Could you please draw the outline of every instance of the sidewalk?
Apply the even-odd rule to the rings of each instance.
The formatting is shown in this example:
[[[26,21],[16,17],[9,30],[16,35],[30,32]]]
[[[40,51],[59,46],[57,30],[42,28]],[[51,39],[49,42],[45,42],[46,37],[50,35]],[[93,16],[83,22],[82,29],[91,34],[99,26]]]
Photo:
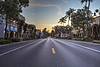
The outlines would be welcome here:
[[[93,40],[94,43],[99,43],[100,45],[100,40]]]
[[[96,43],[100,44],[100,40],[96,40],[88,41],[81,40],[80,38],[73,38],[73,40],[80,41],[89,42]]]

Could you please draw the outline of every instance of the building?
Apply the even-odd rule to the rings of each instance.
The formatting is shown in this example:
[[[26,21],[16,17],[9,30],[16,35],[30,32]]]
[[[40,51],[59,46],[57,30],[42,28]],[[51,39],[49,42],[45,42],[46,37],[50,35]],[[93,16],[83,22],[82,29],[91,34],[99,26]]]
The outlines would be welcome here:
[[[100,16],[97,16],[96,18],[95,16],[92,27],[92,32],[93,38],[97,40],[100,39]]]
[[[0,39],[4,38],[4,36],[5,32],[4,34],[5,28],[5,16],[1,15],[0,16]]]
[[[100,23],[100,16],[96,16],[98,17],[94,17],[94,20],[93,24],[95,24],[99,25]]]

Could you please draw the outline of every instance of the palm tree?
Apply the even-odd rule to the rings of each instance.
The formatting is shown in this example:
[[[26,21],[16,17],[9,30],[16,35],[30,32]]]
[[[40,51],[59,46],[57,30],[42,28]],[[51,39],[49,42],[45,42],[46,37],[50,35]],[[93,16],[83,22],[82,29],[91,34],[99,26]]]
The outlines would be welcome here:
[[[28,38],[33,39],[35,38],[35,35],[36,31],[35,33],[36,27],[36,26],[32,24],[28,24],[28,28],[30,31],[30,37]]]
[[[18,39],[22,38],[22,36],[23,26],[25,22],[23,21],[18,20],[20,21],[17,23],[18,33],[17,31],[18,35]]]
[[[27,22],[26,24],[25,22],[23,27],[24,33],[26,33],[28,26]]]
[[[6,15],[5,16],[5,21],[6,19],[5,26],[5,38],[7,38],[7,30],[8,24],[8,20],[11,20],[11,18],[15,18],[19,16],[18,15],[22,12],[22,8],[25,7],[27,7],[29,4],[29,0],[0,0],[0,14]]]
[[[67,34],[71,35],[71,32],[73,28],[71,26],[67,25],[66,28]]]
[[[60,30],[59,26],[54,26],[53,28],[55,32],[55,34],[60,34],[59,28]]]
[[[96,9],[95,12],[99,12],[99,9]]]
[[[87,34],[85,32],[87,31],[85,31],[86,29],[85,25],[87,25],[86,21],[87,19],[85,16],[86,16],[85,9],[77,9],[77,11],[73,12],[73,14],[71,16],[71,23],[74,29],[75,28],[78,30],[82,29],[82,30],[84,33],[83,32],[83,37]],[[90,17],[88,20],[90,21],[91,19]]]
[[[62,24],[63,27],[65,22],[66,24],[66,18],[64,17],[62,17],[59,21],[58,23]]]
[[[85,8],[87,5],[87,0],[81,0],[82,5],[85,1]]]
[[[82,5],[84,3],[85,3],[84,7],[86,14],[86,21],[87,25],[86,23],[87,27],[87,31],[86,34],[87,32],[86,36],[89,37],[91,36],[89,36],[90,34],[90,25],[89,20],[90,22],[89,18],[90,20],[91,14],[90,16],[91,13],[89,9],[90,9],[90,5],[92,1],[93,3],[93,0],[81,0]]]
[[[74,9],[70,8],[66,13],[65,19],[66,18],[67,19],[68,17],[68,24],[69,26],[69,22],[71,18],[72,13],[75,11]]]
[[[91,1],[92,2],[94,1],[92,0],[81,0],[82,5],[84,2],[85,4],[85,6],[84,7],[88,9],[90,8]]]
[[[55,35],[55,31],[53,29],[50,34],[51,34],[51,37],[54,37]]]
[[[82,5],[84,3],[85,3],[84,8],[86,12],[86,17],[88,18],[90,15],[90,9],[89,11],[91,2],[93,2],[93,0],[81,0]],[[87,21],[88,23],[88,20]]]
[[[70,19],[71,21],[71,16],[75,10],[71,8],[66,12],[66,15],[60,19],[58,23],[62,24],[63,27],[65,22],[66,24],[66,20],[68,17],[68,26],[69,24]]]
[[[96,9],[94,14],[96,17],[97,12],[100,16],[100,10],[98,9]]]

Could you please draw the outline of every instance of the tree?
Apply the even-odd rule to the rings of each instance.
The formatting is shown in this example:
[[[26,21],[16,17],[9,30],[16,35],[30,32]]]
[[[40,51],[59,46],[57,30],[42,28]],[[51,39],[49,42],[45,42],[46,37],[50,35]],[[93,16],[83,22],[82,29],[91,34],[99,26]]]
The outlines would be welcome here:
[[[97,13],[100,15],[100,10],[98,9],[96,9],[94,13],[95,17]]]
[[[88,33],[86,35],[89,39],[90,35],[90,25],[89,21],[91,20],[89,20],[91,17],[91,11],[88,9],[90,9],[90,5],[92,1],[93,3],[93,0],[81,0],[82,5],[84,3],[85,3],[84,8],[85,9],[86,17],[87,29],[86,33]]]
[[[76,10],[71,8],[67,11],[66,10],[66,14],[65,18],[67,19],[68,17],[68,26],[69,24],[70,19],[71,21],[71,17],[72,13]]]
[[[36,30],[36,26],[32,24],[28,24],[28,28],[30,32],[30,38],[33,39],[35,38],[36,31],[34,30]]]
[[[95,12],[98,13],[99,11],[99,9],[96,9]]]
[[[45,38],[49,36],[49,31],[48,33],[47,28],[44,28],[42,32],[43,34],[44,39]]]
[[[61,34],[66,34],[71,35],[72,27],[68,25],[66,26],[55,26],[53,27],[54,31],[53,30],[54,34],[58,37],[61,37]]]
[[[66,27],[65,25],[65,28],[69,35],[70,33],[71,35],[71,32],[73,28],[71,26],[67,25]]]
[[[4,3],[2,0],[0,0],[0,14],[3,14],[3,11],[4,7],[3,9]]]
[[[84,7],[85,9],[89,9],[90,7],[91,2],[93,2],[93,0],[81,0],[82,5],[84,3],[85,3]]]
[[[59,21],[58,23],[62,24],[63,27],[65,22],[66,24],[66,18],[64,17],[62,17]]]
[[[60,34],[59,27],[60,26],[54,26],[53,28],[55,32],[55,34]]]
[[[55,31],[53,29],[50,34],[51,34],[51,37],[54,37],[55,35]]]
[[[28,24],[26,23],[25,22],[23,28],[24,32],[25,34],[28,28]]]
[[[7,26],[10,19],[18,17],[18,16],[22,11],[22,7],[27,7],[29,4],[29,0],[6,0],[4,1],[0,1],[0,13],[6,16],[6,21],[5,34],[5,38],[8,38],[6,37],[7,33]]]
[[[17,26],[17,33],[18,39],[22,39],[23,34],[24,32],[23,33],[24,29],[24,25],[25,21],[21,20],[18,19]]]
[[[89,23],[86,22],[87,20],[91,22],[92,22],[92,18],[93,20],[92,16],[91,16],[87,18],[86,16],[85,9],[77,9],[77,11],[73,12],[73,14],[71,16],[71,22],[73,23],[71,23],[73,27],[79,30],[82,29],[84,33],[83,36],[83,37],[87,34],[85,33],[86,31],[86,25]],[[92,12],[90,11],[89,11],[90,13]]]

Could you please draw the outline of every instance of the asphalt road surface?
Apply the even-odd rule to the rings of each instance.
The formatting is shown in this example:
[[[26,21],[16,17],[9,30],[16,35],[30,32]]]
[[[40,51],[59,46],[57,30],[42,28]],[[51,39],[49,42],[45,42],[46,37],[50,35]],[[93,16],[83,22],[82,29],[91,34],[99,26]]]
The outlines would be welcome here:
[[[70,40],[56,39],[51,38],[47,38],[45,39],[41,39],[33,41],[29,41],[18,43],[17,43],[10,45],[4,46],[0,46],[0,67],[100,67],[100,46],[99,46],[100,44],[91,43],[87,42],[75,41]]]

